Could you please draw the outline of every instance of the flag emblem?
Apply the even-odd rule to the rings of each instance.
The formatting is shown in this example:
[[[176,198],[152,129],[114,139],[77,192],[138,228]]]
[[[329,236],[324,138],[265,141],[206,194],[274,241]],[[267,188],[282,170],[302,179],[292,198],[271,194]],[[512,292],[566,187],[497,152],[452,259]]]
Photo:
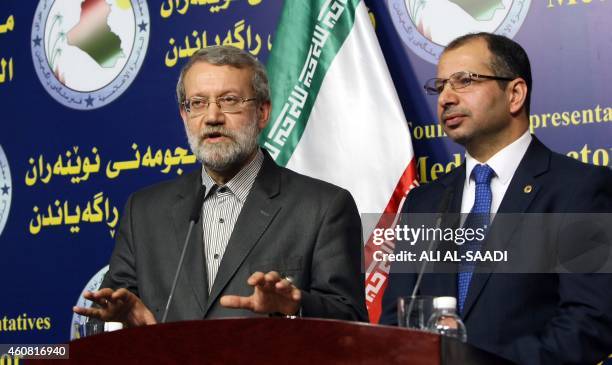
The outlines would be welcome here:
[[[36,8],[31,37],[31,48],[35,70],[46,91],[57,101],[70,108],[82,110],[96,109],[104,106],[116,99],[126,90],[135,78],[144,60],[149,41],[150,23],[147,3],[143,0],[86,0],[78,1],[56,0],[41,0]]]
[[[8,219],[9,214],[11,205],[12,188],[11,179],[11,175],[8,160],[1,145],[0,146],[0,237]]]
[[[388,10],[398,34],[406,46],[423,59],[436,65],[440,55],[445,46],[457,37],[470,33],[485,32],[495,33],[512,38],[519,30],[529,10],[531,0],[519,1],[507,0],[388,0]]]

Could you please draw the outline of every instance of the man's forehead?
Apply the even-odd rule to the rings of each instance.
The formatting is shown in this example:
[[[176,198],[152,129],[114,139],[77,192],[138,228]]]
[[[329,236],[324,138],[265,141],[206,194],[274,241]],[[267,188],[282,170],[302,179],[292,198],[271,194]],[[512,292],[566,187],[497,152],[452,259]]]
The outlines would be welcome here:
[[[490,62],[491,54],[485,41],[481,39],[474,39],[456,48],[445,51],[441,56],[437,68],[438,77],[447,77],[456,72],[462,71],[481,72],[486,72],[491,71]]]
[[[221,83],[228,84],[235,84],[235,86],[240,86],[244,84],[248,86],[251,74],[251,70],[247,68],[239,68],[228,65],[215,65],[204,62],[197,62],[186,72],[186,80],[190,79],[199,84]]]
[[[246,67],[237,67],[230,65],[217,65],[213,64],[203,61],[198,61],[193,64],[186,73],[199,74],[217,75],[224,74],[238,74],[247,73],[247,74],[251,72],[250,68]]]

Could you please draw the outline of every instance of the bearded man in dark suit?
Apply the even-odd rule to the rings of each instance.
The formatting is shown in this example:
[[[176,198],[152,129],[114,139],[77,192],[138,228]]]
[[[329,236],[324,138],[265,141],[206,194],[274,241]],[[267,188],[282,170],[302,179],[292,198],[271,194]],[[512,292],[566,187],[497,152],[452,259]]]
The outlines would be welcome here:
[[[258,147],[258,137],[268,120],[271,108],[268,81],[264,67],[251,55],[234,47],[214,46],[199,50],[182,69],[177,87],[180,112],[192,151],[202,163],[202,169],[170,181],[155,185],[133,194],[126,203],[109,269],[99,291],[85,293],[84,297],[97,303],[93,308],[73,308],[76,313],[107,321],[119,321],[128,326],[153,324],[161,319],[188,228],[190,211],[202,186],[206,188],[201,220],[194,229],[168,317],[168,321],[275,314],[355,320],[366,320],[363,281],[361,274],[361,224],[355,203],[349,192],[331,184],[303,176],[276,165],[269,155]]]

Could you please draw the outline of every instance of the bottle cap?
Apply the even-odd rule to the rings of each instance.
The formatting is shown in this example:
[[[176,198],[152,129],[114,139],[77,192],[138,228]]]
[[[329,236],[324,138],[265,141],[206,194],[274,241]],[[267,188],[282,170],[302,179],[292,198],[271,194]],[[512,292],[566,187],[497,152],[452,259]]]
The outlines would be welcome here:
[[[434,308],[437,309],[456,309],[456,297],[446,296],[444,297],[438,297],[434,298],[433,303]]]

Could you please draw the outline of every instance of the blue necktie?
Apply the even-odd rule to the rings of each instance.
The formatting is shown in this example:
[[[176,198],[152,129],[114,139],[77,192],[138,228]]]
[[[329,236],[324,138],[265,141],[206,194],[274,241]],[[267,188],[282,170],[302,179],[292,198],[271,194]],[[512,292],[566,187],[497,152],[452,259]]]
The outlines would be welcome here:
[[[491,179],[495,173],[488,165],[479,165],[475,166],[471,173],[476,183],[474,204],[463,226],[465,228],[474,228],[472,229],[482,228],[486,225],[488,227],[490,220],[490,213],[492,198],[492,194],[490,186]],[[470,262],[463,262],[459,265],[458,280],[458,305],[459,313],[463,313],[463,308],[474,269],[474,263]],[[460,254],[464,254],[467,250],[476,251],[480,250],[483,242],[478,240],[474,240],[463,243],[459,249]]]

